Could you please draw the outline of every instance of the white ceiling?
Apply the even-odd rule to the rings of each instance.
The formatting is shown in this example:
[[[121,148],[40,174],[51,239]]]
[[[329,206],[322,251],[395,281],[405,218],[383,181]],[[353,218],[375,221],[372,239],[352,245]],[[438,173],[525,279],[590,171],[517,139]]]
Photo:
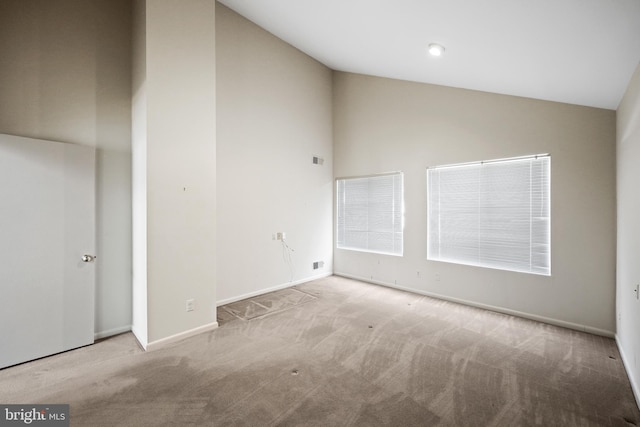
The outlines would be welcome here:
[[[631,77],[640,60],[640,0],[219,0],[224,4],[275,35],[331,68],[336,70],[555,101],[616,110]],[[445,55],[437,59],[426,54],[426,46],[433,41],[446,47]]]

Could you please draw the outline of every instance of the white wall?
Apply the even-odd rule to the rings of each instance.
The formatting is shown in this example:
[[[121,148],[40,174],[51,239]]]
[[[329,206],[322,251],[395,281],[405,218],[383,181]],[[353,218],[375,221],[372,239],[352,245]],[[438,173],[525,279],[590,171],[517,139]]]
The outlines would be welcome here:
[[[219,304],[332,272],[332,77],[329,69],[220,4],[217,4],[217,133],[218,259],[217,292]],[[292,248],[293,274],[283,259],[281,242],[272,240],[272,233],[286,231],[286,241]],[[324,157],[323,167],[312,164],[313,155]],[[324,269],[312,270],[312,262],[324,260]]]
[[[336,177],[364,175],[399,170],[405,173],[405,245],[403,258],[335,249],[334,260],[336,273],[491,307],[612,336],[615,328],[615,113],[611,111],[437,86],[336,72],[334,78],[334,170]],[[426,261],[426,167],[431,166],[525,155],[550,152],[552,173],[552,276],[548,277],[430,261]]]
[[[145,349],[148,344],[147,303],[147,194],[147,104],[146,81],[146,0],[133,0],[132,68],[132,217],[132,255],[134,262],[132,274],[132,331]]]
[[[134,332],[144,346],[150,346],[216,326],[215,286],[216,270],[216,185],[215,0],[147,0],[145,4],[136,4],[134,117],[135,147],[134,173],[136,197],[146,201],[136,202],[135,224],[136,248],[134,255],[134,294],[136,298],[134,306]],[[186,312],[186,302],[189,298],[195,300],[195,311]],[[144,23],[140,22],[144,11]]]
[[[97,1],[73,0],[1,0],[0,6],[0,133],[92,146],[97,149],[97,222],[96,335],[105,336],[127,330],[131,324],[131,175],[130,130],[131,8],[129,0]]]
[[[638,66],[617,112],[617,238],[617,340],[638,402],[640,402],[640,300],[634,291],[640,282],[640,192],[638,186],[640,182],[640,104],[640,66]]]

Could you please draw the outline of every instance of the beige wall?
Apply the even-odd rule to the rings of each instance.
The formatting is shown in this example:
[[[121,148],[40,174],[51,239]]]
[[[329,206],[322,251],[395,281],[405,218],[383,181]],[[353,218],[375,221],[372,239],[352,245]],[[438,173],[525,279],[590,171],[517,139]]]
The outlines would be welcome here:
[[[1,0],[0,6],[0,133],[92,146],[97,148],[97,252],[98,256],[96,286],[96,335],[104,336],[130,329],[131,320],[131,201],[130,130],[131,8],[129,0]]]
[[[640,64],[636,69],[617,112],[617,252],[617,337],[622,355],[638,402],[640,402],[640,301],[636,292],[637,287],[640,283],[640,191],[639,187],[640,179],[640,110]]]
[[[215,299],[216,283],[216,117],[215,0],[147,0],[144,4],[136,3],[135,8],[134,131],[134,190],[136,194],[134,272],[134,333],[145,347],[176,339],[217,326]],[[186,311],[186,300],[194,300],[194,311]]]
[[[312,278],[332,271],[332,163],[331,70],[250,22],[224,6],[217,4],[217,188],[218,206],[217,247],[218,261],[217,288],[218,304]],[[272,240],[272,233],[286,231],[286,242],[296,251],[291,254],[292,270],[284,260],[281,242]],[[323,167],[312,164],[313,155],[322,156],[325,160]],[[324,268],[313,271],[312,263],[320,260],[325,261]]]
[[[485,306],[578,328],[611,335],[615,329],[614,315],[615,279],[615,112],[611,111],[437,86],[336,72],[334,78],[334,171],[336,177],[364,175],[399,170],[405,173],[405,245],[403,258],[335,249],[333,270],[337,273]],[[426,167],[430,166],[527,155],[550,152],[552,173],[552,276],[548,277],[430,261],[426,261]]]

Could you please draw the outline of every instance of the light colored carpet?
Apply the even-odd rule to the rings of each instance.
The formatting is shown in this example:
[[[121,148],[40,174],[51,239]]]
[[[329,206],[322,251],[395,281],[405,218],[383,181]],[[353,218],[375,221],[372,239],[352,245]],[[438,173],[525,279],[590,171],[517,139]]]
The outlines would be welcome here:
[[[221,325],[236,318],[244,320],[250,320],[259,317],[276,313],[316,299],[316,297],[294,288],[288,288],[239,301],[222,306],[218,308],[218,323]]]
[[[153,352],[141,352],[130,333],[101,341],[95,345],[0,371],[0,403],[71,403],[71,426],[374,426],[378,425],[399,426],[464,425],[475,426],[636,426],[640,416],[614,340],[337,277],[330,277],[261,297],[267,310],[256,316],[256,308],[241,310],[242,304],[220,309],[224,316],[222,327]]]

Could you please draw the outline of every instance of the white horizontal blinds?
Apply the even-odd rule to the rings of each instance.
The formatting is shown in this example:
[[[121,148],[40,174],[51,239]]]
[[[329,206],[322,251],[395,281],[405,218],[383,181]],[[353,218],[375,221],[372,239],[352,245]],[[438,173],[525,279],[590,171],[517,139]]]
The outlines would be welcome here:
[[[531,163],[532,183],[532,211],[531,216],[532,220],[531,229],[532,240],[531,247],[531,272],[536,273],[550,275],[551,269],[551,245],[550,236],[551,232],[550,209],[550,157],[543,157]]]
[[[441,167],[428,170],[428,255],[429,259],[461,263],[517,271],[550,275],[550,157],[540,156],[456,166]]]
[[[430,169],[428,174],[429,184],[429,200],[428,259],[446,260],[455,259],[463,263],[477,263],[479,248],[478,210],[479,200],[479,170],[475,168],[449,168],[445,169]]]
[[[403,182],[401,173],[367,177],[337,179],[337,248],[398,255],[402,255],[403,249]]]

